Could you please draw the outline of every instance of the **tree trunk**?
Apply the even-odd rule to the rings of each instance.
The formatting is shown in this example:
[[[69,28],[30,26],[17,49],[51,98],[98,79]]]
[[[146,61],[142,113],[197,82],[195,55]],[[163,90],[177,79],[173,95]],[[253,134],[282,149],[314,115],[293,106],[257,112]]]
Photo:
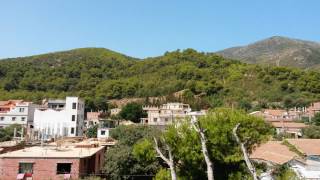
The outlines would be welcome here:
[[[208,180],[214,180],[213,169],[214,168],[213,165],[212,161],[210,159],[207,147],[206,145],[207,139],[205,135],[204,131],[200,126],[198,122],[196,117],[194,115],[191,120],[191,123],[194,129],[199,133],[200,137],[202,152],[204,156],[207,167],[207,176]]]
[[[158,142],[156,138],[154,138],[155,145],[155,149],[158,154],[166,163],[169,167],[170,168],[171,178],[173,180],[177,180],[177,178],[175,170],[175,165],[174,163],[172,154],[171,149],[166,143],[166,146],[168,151],[169,159],[166,157],[164,155],[161,151],[158,145]]]
[[[249,158],[249,156],[244,145],[245,144],[241,142],[237,134],[237,130],[240,124],[239,122],[234,128],[233,130],[233,134],[237,142],[238,144],[239,142],[244,158],[245,162],[254,180],[258,180],[259,179],[256,173],[255,167],[252,164]]]

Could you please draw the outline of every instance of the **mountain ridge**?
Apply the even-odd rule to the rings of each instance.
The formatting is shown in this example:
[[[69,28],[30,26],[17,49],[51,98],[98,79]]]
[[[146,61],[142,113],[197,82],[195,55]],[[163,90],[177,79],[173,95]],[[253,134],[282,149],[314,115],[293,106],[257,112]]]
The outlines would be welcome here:
[[[320,64],[320,43],[316,42],[297,39],[290,38],[281,36],[274,36],[243,46],[238,46],[229,48],[216,52],[216,53],[225,57],[233,59],[237,59],[243,62],[257,64],[263,64],[277,66],[286,66],[304,68],[308,69],[317,68]]]

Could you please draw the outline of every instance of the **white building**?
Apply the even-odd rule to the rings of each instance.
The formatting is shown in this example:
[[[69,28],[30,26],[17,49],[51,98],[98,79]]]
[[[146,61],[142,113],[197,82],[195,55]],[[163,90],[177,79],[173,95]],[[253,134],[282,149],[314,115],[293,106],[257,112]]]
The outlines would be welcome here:
[[[167,103],[159,107],[157,106],[144,106],[143,109],[147,112],[148,116],[147,118],[143,118],[141,119],[143,124],[154,125],[167,125],[172,123],[176,120],[181,119],[183,119],[189,115],[187,114],[191,112],[191,108],[188,104],[178,103]]]
[[[81,136],[83,135],[84,111],[84,102],[77,97],[66,97],[66,100],[48,100],[44,106],[35,110],[34,117],[34,131],[38,133],[38,137],[41,137],[45,139],[61,137],[66,137],[64,136],[70,137]]]
[[[112,108],[110,111],[110,115],[112,116],[116,116],[117,115],[121,112],[121,108]]]
[[[31,102],[26,102],[22,100],[9,100],[7,101],[0,101],[0,128],[8,126],[13,124],[17,124],[24,125],[26,128],[28,124],[32,125],[34,116],[34,113],[36,105]]]
[[[100,139],[109,138],[110,136],[110,130],[114,129],[115,128],[117,123],[115,122],[117,121],[109,120],[102,120],[104,121],[100,121],[99,126],[97,130],[97,138]]]

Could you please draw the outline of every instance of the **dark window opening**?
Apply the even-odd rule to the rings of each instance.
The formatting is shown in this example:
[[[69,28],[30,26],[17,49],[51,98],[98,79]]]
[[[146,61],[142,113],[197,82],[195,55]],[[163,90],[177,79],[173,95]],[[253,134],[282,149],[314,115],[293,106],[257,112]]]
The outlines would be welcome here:
[[[26,173],[33,173],[33,163],[19,163],[19,174]]]
[[[105,135],[106,132],[103,130],[101,131],[101,135]]]
[[[76,109],[77,103],[72,103],[72,109]]]
[[[75,115],[72,115],[72,121],[75,121]]]
[[[74,128],[71,128],[71,134],[74,134]]]
[[[57,174],[70,174],[71,172],[71,163],[57,163]]]

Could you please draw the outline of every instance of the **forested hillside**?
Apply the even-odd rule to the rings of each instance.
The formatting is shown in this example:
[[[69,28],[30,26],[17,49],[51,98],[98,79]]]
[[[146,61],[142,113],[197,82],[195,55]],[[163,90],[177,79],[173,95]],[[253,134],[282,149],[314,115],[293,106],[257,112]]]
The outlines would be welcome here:
[[[87,108],[105,108],[105,102],[109,99],[129,97],[144,97],[166,95],[185,89],[182,101],[189,102],[195,107],[211,107],[224,105],[231,106],[237,106],[247,109],[264,106],[271,102],[283,102],[287,105],[303,104],[311,100],[320,99],[320,73],[313,71],[307,71],[283,67],[266,67],[258,65],[246,64],[226,59],[211,53],[200,53],[190,49],[182,51],[167,52],[162,56],[142,60],[126,56],[106,49],[96,48],[85,48],[29,57],[0,60],[0,100],[17,98],[38,101],[44,98],[50,98],[63,97],[67,95],[79,95],[86,100]]]

